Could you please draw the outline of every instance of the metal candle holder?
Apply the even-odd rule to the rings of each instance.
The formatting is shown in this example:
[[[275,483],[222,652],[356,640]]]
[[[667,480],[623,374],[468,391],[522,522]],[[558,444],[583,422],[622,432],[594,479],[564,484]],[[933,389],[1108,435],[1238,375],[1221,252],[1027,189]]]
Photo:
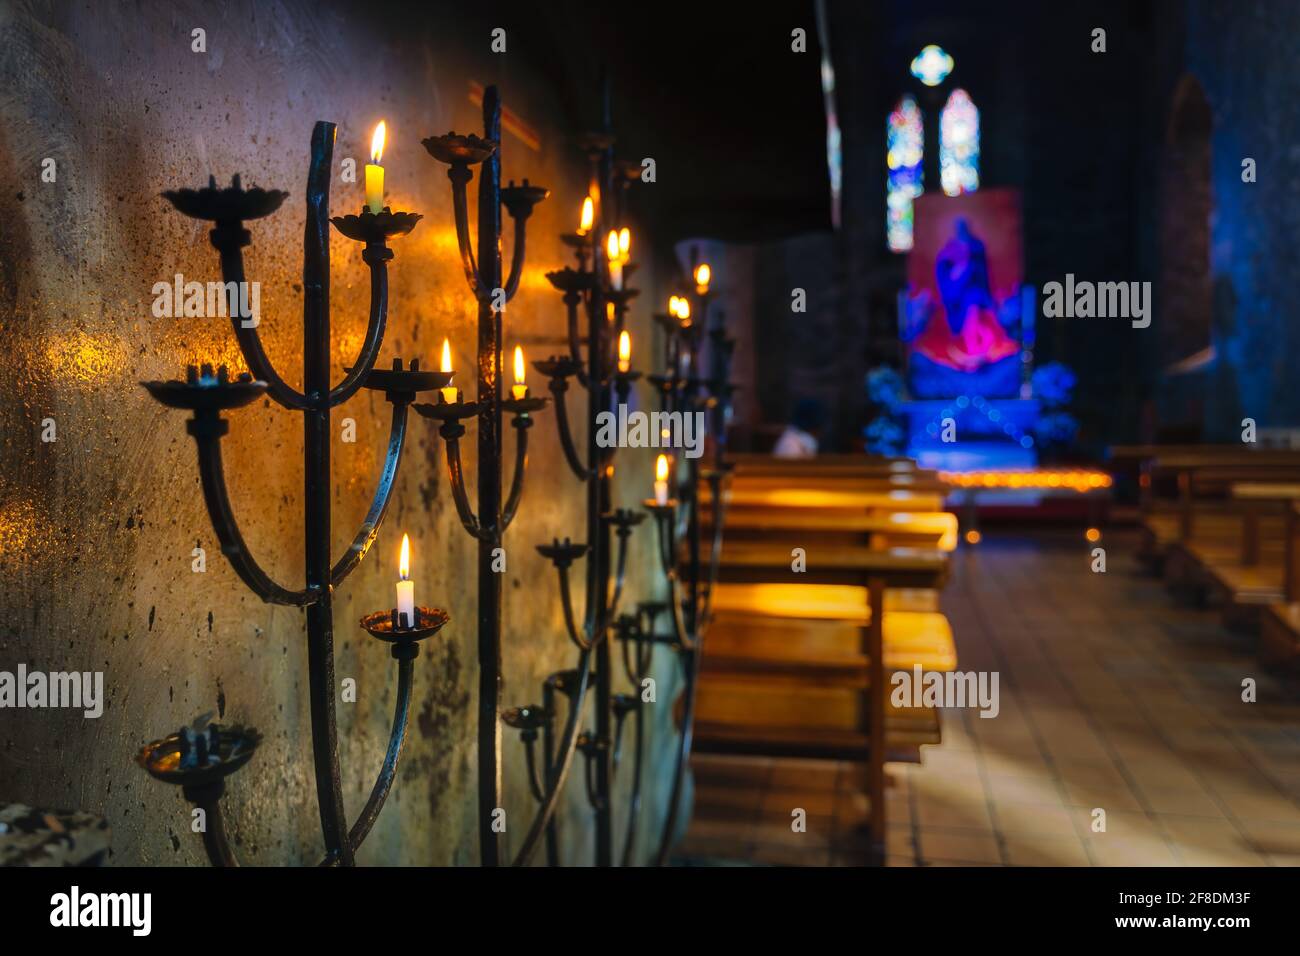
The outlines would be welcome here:
[[[730,468],[725,459],[726,422],[734,387],[728,380],[735,341],[727,337],[722,319],[710,325],[708,312],[711,295],[706,288],[695,287],[683,297],[693,303],[689,319],[664,314],[654,316],[666,333],[665,374],[650,377],[665,411],[705,411],[713,447],[712,467],[702,468],[699,459],[688,459],[685,477],[676,474],[676,495],[663,505],[652,499],[645,502],[657,525],[662,569],[667,581],[670,634],[651,638],[669,644],[677,653],[684,676],[683,704],[670,798],[656,857],[657,866],[666,864],[680,810],[682,784],[691,753],[696,696],[704,639],[711,616],[711,601],[719,574],[725,509],[723,485]],[[709,485],[711,539],[706,563],[700,507],[701,479]],[[709,341],[709,370],[702,378],[698,373],[705,328]],[[692,254],[692,271],[697,263]]]
[[[535,205],[545,199],[549,190],[529,184],[500,186],[500,94],[493,85],[483,95],[484,136],[448,134],[425,139],[422,143],[434,158],[448,165],[456,230],[466,280],[478,303],[477,400],[417,405],[417,413],[441,422],[439,433],[446,443],[449,478],[461,524],[478,543],[478,804],[480,859],[484,867],[500,864],[499,834],[494,827],[497,810],[503,806],[501,757],[502,607],[502,574],[495,568],[504,533],[516,514],[523,493],[530,414],[545,406],[545,398],[502,399],[502,310],[517,290],[525,258],[527,221]],[[478,451],[477,510],[470,504],[460,459],[459,440],[465,433],[464,420],[476,418]],[[502,506],[503,413],[509,411],[516,434],[515,466],[509,495]],[[514,249],[508,277],[502,283],[501,229],[503,204],[514,222]],[[480,166],[477,227],[478,253],[475,257],[469,223],[467,190],[475,166]]]
[[[614,506],[610,489],[615,448],[602,448],[597,441],[599,417],[626,401],[640,373],[619,368],[615,349],[637,290],[613,287],[600,237],[622,222],[624,190],[639,176],[639,166],[615,162],[609,119],[609,91],[606,85],[603,129],[582,138],[603,200],[589,232],[561,237],[573,249],[576,265],[549,273],[547,278],[563,296],[567,315],[568,353],[533,363],[547,378],[555,400],[558,435],[568,466],[587,491],[587,545],[555,542],[538,550],[556,565],[568,633],[580,652],[577,668],[552,675],[543,686],[543,704],[514,711],[514,725],[521,729],[530,769],[536,764],[532,751],[539,729],[543,736],[543,783],[534,782],[534,794],[543,805],[542,820],[550,813],[571,764],[577,727],[590,683],[595,682],[594,727],[576,737],[576,749],[584,755],[586,792],[594,813],[596,865],[611,865],[614,855],[612,781],[623,760],[624,729],[630,716],[633,723],[633,773],[621,854],[622,865],[631,865],[635,851],[642,783],[645,711],[639,694],[614,694],[611,634],[622,642],[622,665],[628,681],[639,690],[650,669],[654,644],[672,642],[675,638],[656,636],[658,618],[674,606],[679,620],[682,612],[675,592],[668,603],[640,602],[631,614],[618,613],[624,588],[628,539],[645,515]],[[586,457],[579,453],[565,406],[571,378],[588,392]],[[584,616],[580,626],[575,620],[567,568],[582,555],[587,558]],[[555,727],[557,692],[569,696],[568,719],[557,743]],[[546,830],[548,862],[557,863],[557,842],[553,823]],[[691,628],[675,628],[677,646],[690,644]],[[673,802],[677,801],[685,755],[678,758]],[[585,319],[587,352],[583,355],[581,325]],[[665,567],[676,581],[674,562],[665,559]],[[635,266],[626,264],[622,276],[629,277]],[[670,397],[686,393],[671,389]]]
[[[222,550],[241,580],[265,602],[306,608],[313,758],[326,865],[350,865],[388,797],[401,753],[410,706],[413,664],[419,641],[436,633],[447,621],[446,611],[418,608],[415,621],[397,620],[395,610],[369,615],[360,622],[370,635],[389,643],[398,667],[398,700],[387,754],[365,807],[349,831],[342,798],[336,727],[332,594],[354,570],[374,542],[388,506],[405,440],[407,411],[418,393],[447,385],[450,376],[395,359],[391,369],[375,369],[387,321],[389,239],[411,232],[421,216],[388,209],[329,219],[328,198],[336,125],[318,121],[313,129],[307,186],[303,276],[304,304],[303,392],[292,389],[276,371],[263,350],[257,331],[231,308],[232,328],[251,374],[231,380],[225,369],[189,368],[186,381],[142,383],[160,403],[193,412],[187,431],[196,439],[205,505]],[[248,404],[264,395],[304,417],[304,495],[305,587],[294,591],[275,583],[252,557],[230,508],[219,443],[229,424],[220,414]],[[342,557],[332,561],[330,509],[330,410],[346,402],[362,387],[383,391],[394,409],[386,458],[367,516]],[[138,759],[155,778],[182,785],[186,797],[206,810],[205,847],[214,865],[236,864],[225,836],[218,803],[226,778],[250,758],[258,738],[255,731],[211,729],[193,751],[187,731],[145,746]],[[358,357],[337,387],[330,385],[329,226],[331,220],[342,235],[365,244],[362,256],[372,275],[368,329]],[[242,248],[252,240],[243,223],[274,213],[288,193],[242,188],[237,175],[230,187],[168,192],[163,195],[183,214],[215,223],[209,238],[219,254],[224,283],[245,281]]]

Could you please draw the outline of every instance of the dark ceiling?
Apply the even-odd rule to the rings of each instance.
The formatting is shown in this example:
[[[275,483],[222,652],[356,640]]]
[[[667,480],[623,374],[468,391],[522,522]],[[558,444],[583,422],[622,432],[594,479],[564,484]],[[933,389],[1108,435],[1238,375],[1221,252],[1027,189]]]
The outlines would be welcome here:
[[[628,159],[655,158],[658,182],[634,192],[634,215],[663,242],[693,235],[753,240],[829,228],[829,197],[824,145],[825,129],[813,0],[788,3],[660,2],[650,5],[564,1],[556,2],[487,2],[475,5],[475,22],[505,26],[514,46],[549,82],[572,129],[592,128],[601,113],[601,68],[609,69],[618,155]],[[809,41],[807,53],[791,52],[791,30],[803,26]]]

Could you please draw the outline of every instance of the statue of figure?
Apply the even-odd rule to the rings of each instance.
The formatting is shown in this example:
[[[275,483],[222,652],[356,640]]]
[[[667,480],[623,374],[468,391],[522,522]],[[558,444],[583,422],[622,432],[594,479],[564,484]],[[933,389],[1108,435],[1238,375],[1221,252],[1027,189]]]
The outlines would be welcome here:
[[[915,350],[936,363],[960,371],[972,371],[1017,353],[1020,349],[998,320],[997,306],[992,296],[985,244],[970,229],[966,219],[955,220],[953,234],[936,255],[936,280],[946,322],[929,321],[914,345]]]
[[[962,218],[955,221],[954,234],[943,246],[936,257],[936,277],[948,324],[953,334],[960,335],[971,310],[994,309],[994,303],[990,292],[987,259],[984,243],[972,233],[966,220]]]

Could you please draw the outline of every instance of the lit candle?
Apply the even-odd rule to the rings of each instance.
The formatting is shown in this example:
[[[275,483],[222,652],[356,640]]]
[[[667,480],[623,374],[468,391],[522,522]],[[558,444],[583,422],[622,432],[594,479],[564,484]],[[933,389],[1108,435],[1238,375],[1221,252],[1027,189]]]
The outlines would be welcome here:
[[[525,382],[525,364],[521,346],[516,345],[513,358],[515,383],[512,387],[512,395],[515,400],[520,400],[528,397],[528,389]]]
[[[656,466],[656,479],[654,483],[654,491],[656,505],[666,505],[669,499],[668,478],[669,470],[668,459],[665,454],[661,454],[657,457]]]
[[[677,307],[676,316],[683,326],[690,326],[690,301],[684,297],[677,297]]]
[[[590,232],[593,227],[594,221],[594,200],[589,194],[584,200],[581,211],[580,218],[580,224],[578,228],[578,236],[585,236]]]
[[[618,239],[619,245],[619,259],[622,264],[626,264],[630,258],[630,231],[626,226],[620,230]]]
[[[606,245],[606,251],[608,262],[611,287],[615,290],[621,290],[623,285],[623,266],[620,255],[620,247],[619,236],[615,231],[611,230],[608,235]]]
[[[627,330],[623,330],[620,335],[618,345],[618,371],[622,374],[627,374],[630,369],[630,363],[631,347],[630,334]]]
[[[706,263],[702,263],[694,270],[694,277],[696,285],[696,290],[698,294],[703,295],[707,293],[711,277],[711,271],[710,266]]]
[[[377,126],[372,137],[371,152],[371,162],[365,165],[365,181],[366,205],[371,213],[378,214],[383,210],[384,178],[384,167],[380,164],[385,143],[386,129],[385,122],[381,121]]]
[[[410,628],[416,625],[414,594],[414,583],[410,578],[410,548],[409,535],[404,534],[401,545],[399,563],[399,580],[396,585],[397,593],[397,606],[399,626]]]
[[[444,373],[452,373],[451,355],[449,344],[449,340],[445,338],[441,358],[441,371]],[[440,389],[441,395],[444,402],[454,404],[458,401],[458,388],[449,385]]]

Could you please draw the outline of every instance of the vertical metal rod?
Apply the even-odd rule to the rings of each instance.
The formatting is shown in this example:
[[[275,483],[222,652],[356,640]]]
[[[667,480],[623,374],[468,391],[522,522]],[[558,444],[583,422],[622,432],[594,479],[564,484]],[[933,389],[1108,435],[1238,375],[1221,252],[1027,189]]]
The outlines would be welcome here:
[[[478,263],[482,290],[478,311],[478,398],[481,408],[478,425],[478,516],[484,532],[478,543],[478,601],[479,706],[478,710],[479,824],[482,866],[497,866],[500,862],[499,834],[494,830],[494,812],[503,806],[501,757],[502,735],[499,713],[501,685],[501,618],[503,608],[501,574],[493,569],[495,550],[501,546],[501,313],[494,307],[501,282],[500,147],[482,163],[478,200]],[[496,86],[488,86],[482,99],[485,138],[500,143],[500,95]]]
[[[318,122],[313,129],[304,238],[304,390],[310,405],[304,412],[304,510],[306,587],[318,596],[307,608],[310,699],[313,753],[320,817],[328,854],[344,865],[353,864],[341,790],[334,697],[335,688],[331,588],[330,447],[329,183],[336,126],[332,123]]]
[[[594,307],[590,316],[589,353],[589,390],[591,407],[588,414],[589,462],[594,463],[589,481],[589,541],[593,544],[588,566],[593,576],[589,600],[595,601],[592,621],[603,622],[606,616],[608,598],[610,537],[609,526],[602,518],[609,509],[610,489],[606,459],[613,456],[597,446],[597,415],[608,410],[611,404],[611,385],[607,378],[607,357],[610,347],[606,302],[600,294],[599,276],[592,297]],[[595,860],[596,866],[611,866],[613,861],[612,776],[611,760],[612,748],[612,669],[610,643],[605,634],[596,635],[596,672],[595,727],[598,744],[595,759],[596,827]],[[599,269],[603,260],[601,237],[617,225],[613,181],[612,147],[607,147],[600,156],[598,171],[602,200],[602,230],[597,234],[593,267]],[[607,133],[611,127],[609,82],[607,76],[604,80],[603,127]]]
[[[554,785],[555,767],[556,763],[554,729],[556,696],[553,684],[548,679],[543,686],[543,709],[547,717],[543,730],[544,782],[548,792]],[[559,866],[558,825],[553,814],[546,827],[545,839],[547,866],[552,867]]]

